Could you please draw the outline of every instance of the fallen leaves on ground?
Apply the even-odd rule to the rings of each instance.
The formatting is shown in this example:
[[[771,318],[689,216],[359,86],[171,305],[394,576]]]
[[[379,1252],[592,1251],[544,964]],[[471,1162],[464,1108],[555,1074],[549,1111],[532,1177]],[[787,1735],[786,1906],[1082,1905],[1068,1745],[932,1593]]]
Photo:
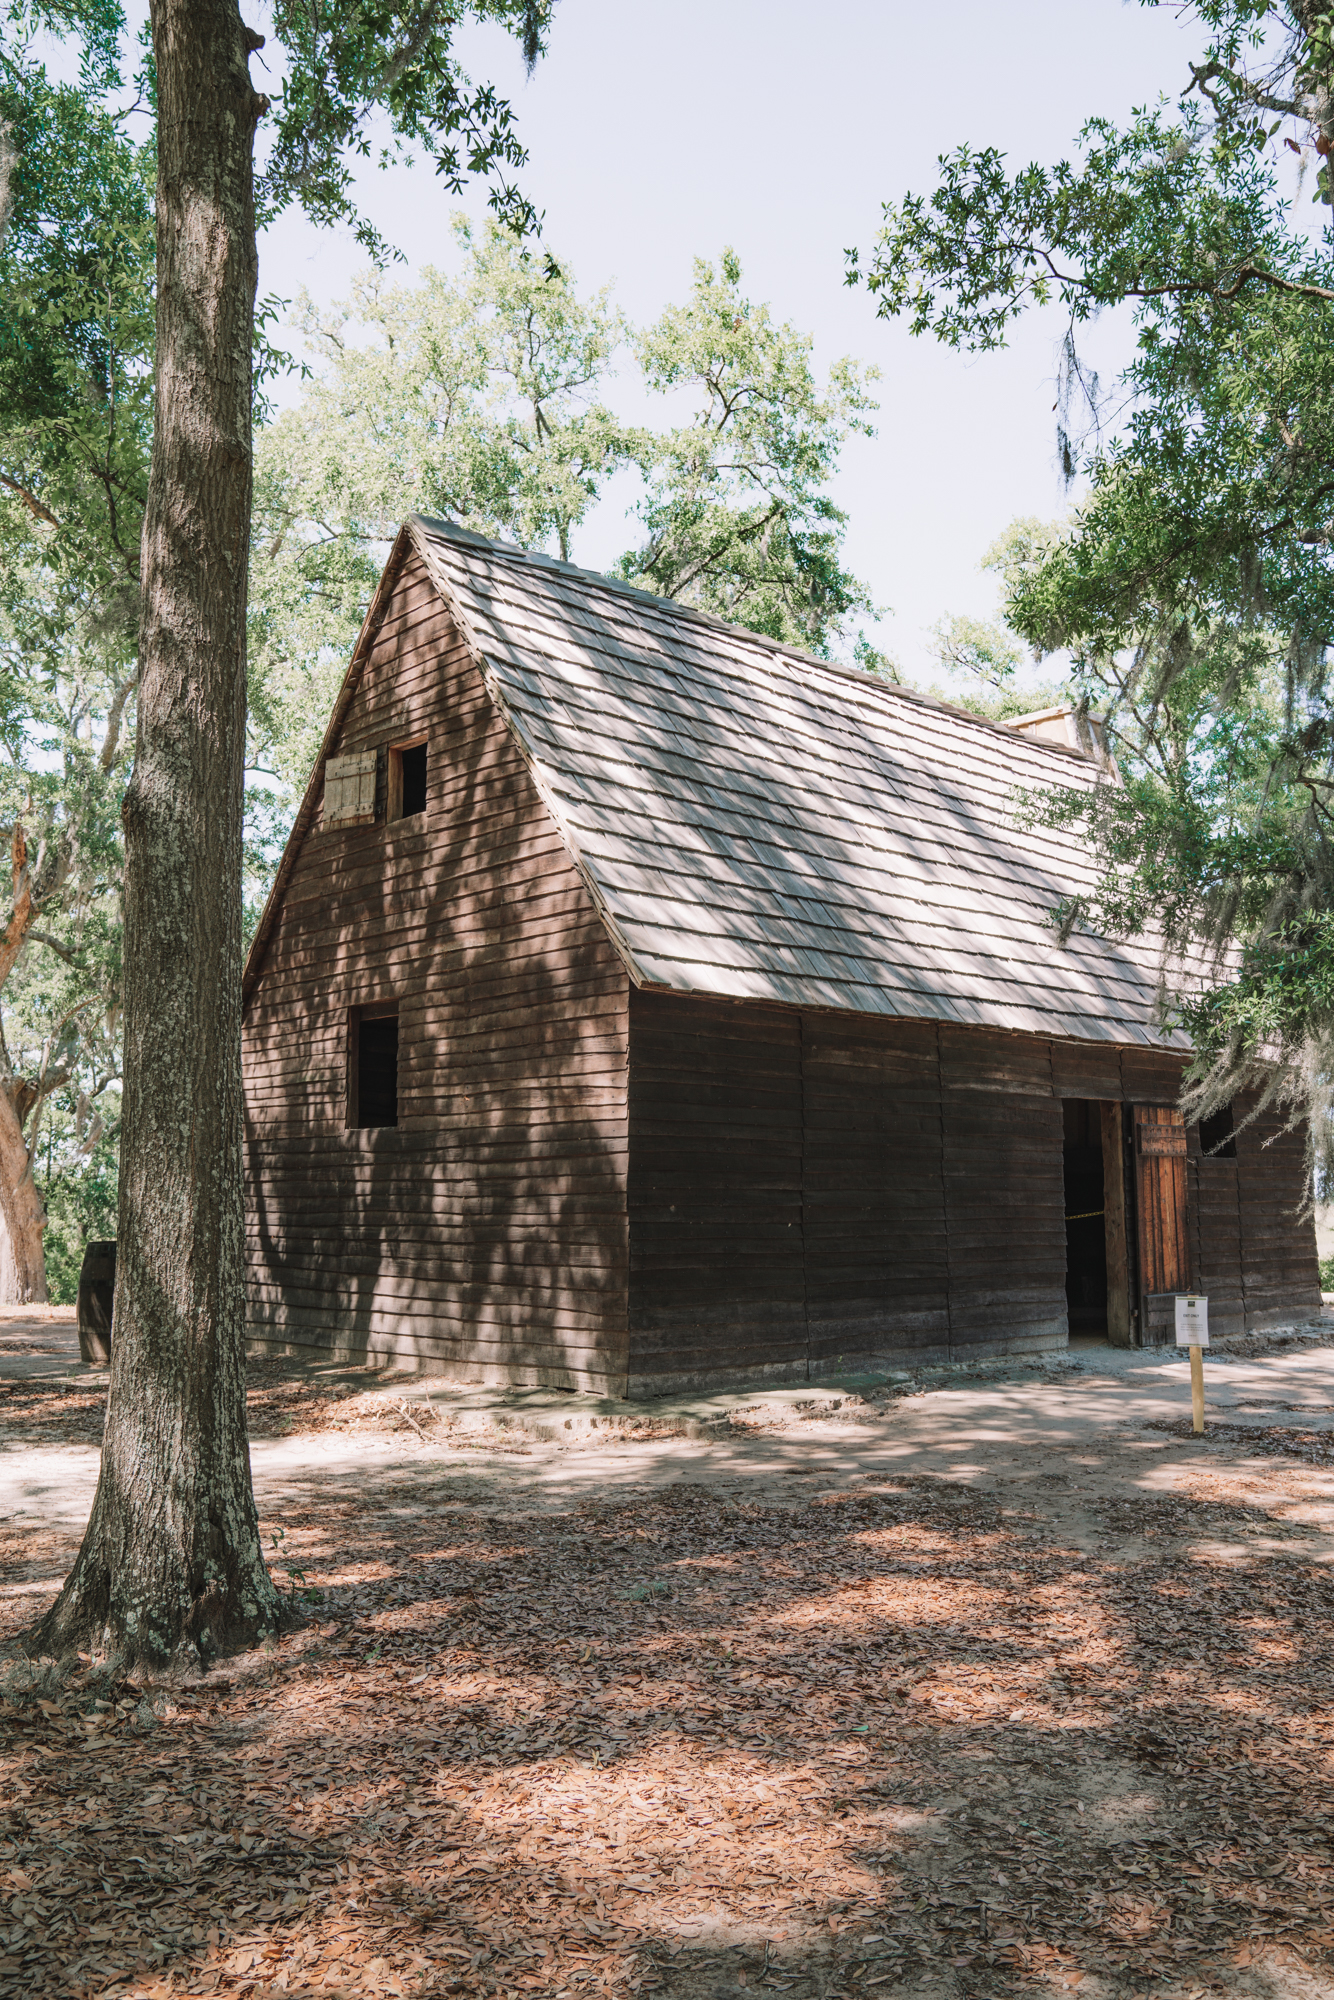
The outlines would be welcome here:
[[[1190,1439],[1206,1449],[1220,1444],[1245,1447],[1260,1455],[1292,1458],[1323,1466],[1334,1465],[1334,1432],[1305,1429],[1295,1426],[1262,1425],[1253,1423],[1239,1424],[1209,1418],[1204,1434],[1195,1434],[1190,1419],[1151,1421],[1146,1427],[1181,1439]]]
[[[1317,1969],[1334,1955],[1329,1723],[1334,1716],[1334,1583],[1297,1543],[1225,1561],[1206,1539],[1273,1525],[1267,1502],[1218,1474],[1193,1470],[1189,1490],[1106,1503],[1109,1545],[1131,1535],[1134,1555],[1092,1555],[1062,1534],[1060,1494],[1030,1487],[1024,1507],[921,1476],[769,1507],[690,1483],[546,1510],[477,1503],[477,1484],[442,1466],[438,1477],[337,1492],[285,1518],[283,1549],[319,1623],[185,1687],[103,1686],[92,1673],[15,1675],[0,1719],[0,1991],[22,1995],[309,1994],[733,1994],[741,1983],[804,1997],[930,1991],[970,2000],[1022,1991],[1167,1989],[1283,1958]],[[51,1540],[44,1553],[52,1586],[71,1548]]]
[[[289,1359],[250,1358],[247,1367],[248,1422],[252,1438],[276,1438],[296,1432],[345,1431],[363,1435],[435,1432],[440,1428],[430,1408],[420,1409],[406,1396],[385,1392],[383,1372],[369,1366],[340,1370],[326,1377],[305,1376]],[[0,1428],[7,1442],[46,1444],[75,1443],[101,1445],[106,1395],[105,1377],[69,1377],[0,1380]]]

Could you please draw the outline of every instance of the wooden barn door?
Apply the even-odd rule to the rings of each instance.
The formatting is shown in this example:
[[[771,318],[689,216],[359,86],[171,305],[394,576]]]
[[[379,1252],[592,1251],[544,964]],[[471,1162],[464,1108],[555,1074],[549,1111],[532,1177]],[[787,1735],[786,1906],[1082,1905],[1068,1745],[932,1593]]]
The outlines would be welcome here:
[[[1174,1341],[1173,1294],[1190,1289],[1191,1275],[1187,1214],[1187,1141],[1183,1114],[1168,1106],[1135,1105],[1132,1112],[1135,1170],[1139,1288],[1141,1299],[1141,1344],[1156,1345]]]

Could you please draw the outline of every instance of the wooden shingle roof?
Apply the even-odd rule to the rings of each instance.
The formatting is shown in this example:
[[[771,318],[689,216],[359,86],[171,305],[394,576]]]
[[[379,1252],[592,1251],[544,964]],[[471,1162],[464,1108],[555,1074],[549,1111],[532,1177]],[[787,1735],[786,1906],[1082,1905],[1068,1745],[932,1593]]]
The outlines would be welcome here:
[[[1085,1041],[1187,1047],[1185,1037],[1158,1029],[1159,962],[1152,936],[1113,944],[1075,931],[1062,945],[1051,920],[1057,903],[1093,886],[1093,868],[1078,836],[1019,823],[1016,795],[1056,784],[1092,788],[1099,767],[1079,751],[987,721],[862,671],[819,660],[686,607],[430,517],[413,517],[400,534],[376,594],[246,965],[245,991],[253,989],[292,861],[319,806],[325,767],[404,558],[415,549],[461,631],[635,983],[651,988],[985,1026]]]
[[[1093,882],[1084,844],[1065,832],[1022,828],[1015,818],[1016,790],[1096,783],[1099,768],[1080,753],[992,724],[864,672],[820,661],[676,604],[430,518],[414,517],[408,532],[470,645],[636,983],[679,991],[974,1024],[1087,1040],[1186,1046],[1156,1028],[1157,962],[1151,939],[1115,945],[1076,932],[1062,945],[1051,922],[1054,905]]]

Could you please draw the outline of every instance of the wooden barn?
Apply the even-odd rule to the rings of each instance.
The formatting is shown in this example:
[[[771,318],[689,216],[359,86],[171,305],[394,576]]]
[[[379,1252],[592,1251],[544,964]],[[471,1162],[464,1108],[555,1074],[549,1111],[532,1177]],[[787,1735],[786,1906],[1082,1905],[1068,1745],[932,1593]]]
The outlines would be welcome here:
[[[1175,1108],[1185,1049],[1156,1030],[1153,944],[1115,945],[1052,928],[1052,906],[1089,880],[1079,842],[1017,821],[1015,790],[1095,782],[1098,751],[1063,710],[1000,726],[563,564],[418,517],[399,534],[345,681],[246,968],[245,1052],[251,1340],[348,1356],[392,1356],[470,1379],[640,1395],[688,1385],[1061,1347],[1073,1331],[1131,1344],[1165,1337],[1171,1293],[1205,1290],[1216,1332],[1272,1323],[1319,1306],[1314,1229],[1294,1219],[1303,1195],[1303,1146],[1269,1120],[1199,1132]]]

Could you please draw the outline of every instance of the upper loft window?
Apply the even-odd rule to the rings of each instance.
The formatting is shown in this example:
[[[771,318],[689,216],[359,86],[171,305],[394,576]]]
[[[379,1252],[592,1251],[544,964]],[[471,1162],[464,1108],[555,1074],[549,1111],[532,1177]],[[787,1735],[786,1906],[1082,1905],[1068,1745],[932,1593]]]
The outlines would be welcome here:
[[[388,754],[388,780],[387,819],[391,822],[425,813],[427,804],[427,769],[428,747],[424,741],[416,744],[392,747]]]
[[[353,1008],[350,1020],[349,1124],[362,1129],[398,1126],[398,1074],[399,1022],[396,1010]]]
[[[1229,1159],[1236,1158],[1236,1148],[1233,1105],[1229,1102],[1200,1123],[1199,1130],[1202,1155],[1206,1157]]]

